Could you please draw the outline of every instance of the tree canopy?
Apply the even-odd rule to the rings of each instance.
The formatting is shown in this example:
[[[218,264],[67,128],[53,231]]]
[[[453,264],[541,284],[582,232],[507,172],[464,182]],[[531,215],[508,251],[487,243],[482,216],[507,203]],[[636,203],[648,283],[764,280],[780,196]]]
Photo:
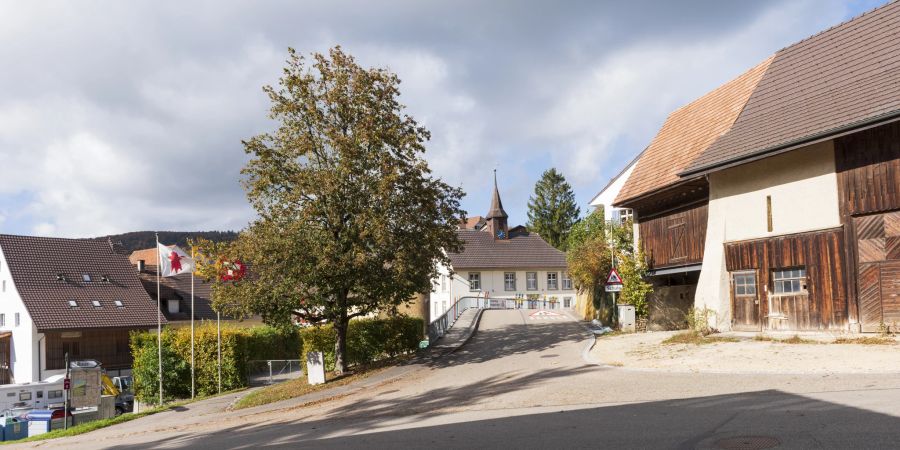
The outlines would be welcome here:
[[[578,220],[580,211],[575,201],[575,197],[571,187],[562,174],[558,172],[554,167],[543,173],[540,179],[535,185],[534,193],[530,198],[528,204],[528,229],[537,232],[549,243],[559,249],[565,251],[567,244],[567,237],[572,227]]]
[[[264,87],[272,104],[269,117],[277,123],[276,130],[249,138],[243,145],[251,158],[242,171],[248,198],[259,216],[241,235],[231,251],[250,262],[250,274],[245,280],[225,285],[216,301],[227,307],[261,314],[267,323],[284,326],[294,317],[310,323],[331,322],[337,335],[336,371],[346,371],[346,329],[351,318],[394,309],[419,293],[429,292],[439,263],[450,264],[445,252],[460,249],[455,226],[466,213],[460,209],[461,191],[433,176],[423,156],[430,133],[405,112],[398,99],[400,79],[385,69],[361,67],[338,46],[325,55],[314,54],[310,62],[292,49],[277,88]]]

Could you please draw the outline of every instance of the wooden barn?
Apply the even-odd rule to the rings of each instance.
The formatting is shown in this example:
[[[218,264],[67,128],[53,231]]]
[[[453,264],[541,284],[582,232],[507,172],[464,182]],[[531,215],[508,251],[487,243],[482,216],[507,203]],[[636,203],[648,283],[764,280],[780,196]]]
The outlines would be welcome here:
[[[900,329],[900,38],[900,3],[891,3],[785,48],[742,75],[672,113],[638,162],[614,204],[634,209],[636,238],[645,251],[653,280],[664,301],[679,303],[687,294],[693,307],[711,309],[710,322],[719,329],[762,330],[845,330],[871,332],[883,329]]]

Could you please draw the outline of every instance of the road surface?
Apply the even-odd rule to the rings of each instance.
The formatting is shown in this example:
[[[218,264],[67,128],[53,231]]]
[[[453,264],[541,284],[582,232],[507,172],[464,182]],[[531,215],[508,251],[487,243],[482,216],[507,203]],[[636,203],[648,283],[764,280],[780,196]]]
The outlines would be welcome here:
[[[402,380],[385,383],[317,405],[271,411],[258,408],[244,412],[221,412],[231,397],[211,401],[198,409],[160,414],[77,437],[31,444],[43,448],[202,448],[225,449],[262,447],[358,449],[396,448],[776,448],[896,448],[900,439],[900,375],[750,375],[674,374],[600,367],[586,363],[582,357],[587,335],[581,324],[566,316],[531,318],[528,310],[485,311],[479,330],[468,344],[451,356],[408,368]]]

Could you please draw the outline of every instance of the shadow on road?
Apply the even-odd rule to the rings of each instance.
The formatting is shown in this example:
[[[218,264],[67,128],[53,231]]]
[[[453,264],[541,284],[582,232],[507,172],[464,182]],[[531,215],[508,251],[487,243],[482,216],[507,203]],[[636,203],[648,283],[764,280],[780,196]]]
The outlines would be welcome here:
[[[414,403],[421,399],[409,398],[398,403],[363,403],[337,411],[326,419],[300,423],[281,423],[240,426],[200,438],[188,435],[137,446],[122,445],[115,448],[201,447],[210,448],[250,448],[260,446],[318,448],[539,448],[754,448],[771,448],[776,445],[782,448],[879,448],[894,447],[900,434],[900,419],[888,415],[773,390],[748,393],[642,403],[484,419],[451,416],[448,420],[461,422],[416,426],[433,416],[419,413]],[[507,382],[491,380],[494,389]],[[454,394],[440,394],[444,400],[454,399]],[[495,414],[489,411],[468,414]]]

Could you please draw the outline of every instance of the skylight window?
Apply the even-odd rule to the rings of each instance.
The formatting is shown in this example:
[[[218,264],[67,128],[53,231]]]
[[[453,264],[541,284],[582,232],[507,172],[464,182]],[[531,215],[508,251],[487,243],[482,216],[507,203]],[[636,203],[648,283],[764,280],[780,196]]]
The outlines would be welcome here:
[[[123,307],[124,307],[123,302],[120,300],[115,300],[114,302],[115,306],[120,308]]]
[[[83,274],[82,277],[83,281],[86,282],[91,282],[92,280],[91,276],[88,274]]]
[[[78,304],[76,300],[68,300],[68,303],[71,308],[77,308],[78,306]]]
[[[96,308],[102,307],[101,306],[101,304],[99,300],[92,300],[92,305]]]

